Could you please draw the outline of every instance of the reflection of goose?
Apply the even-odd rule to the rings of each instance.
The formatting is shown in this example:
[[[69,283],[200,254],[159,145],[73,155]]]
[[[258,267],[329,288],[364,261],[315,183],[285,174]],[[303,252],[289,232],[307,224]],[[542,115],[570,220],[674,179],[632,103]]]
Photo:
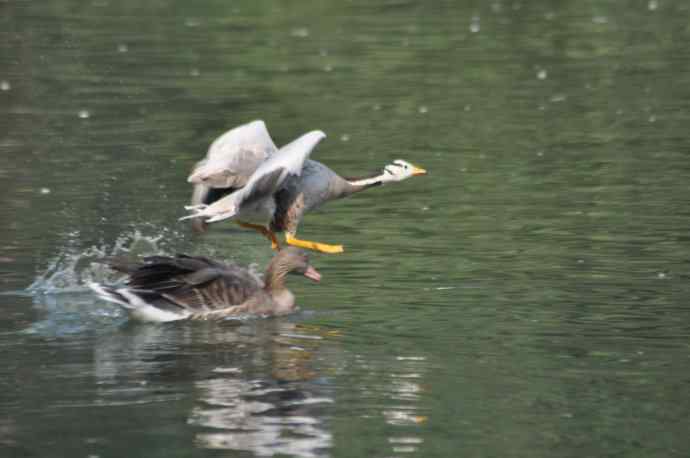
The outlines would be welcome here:
[[[344,197],[377,185],[404,180],[412,176],[425,174],[426,171],[402,160],[397,160],[370,176],[359,178],[343,178],[321,163],[307,159],[312,150],[326,135],[320,131],[312,131],[278,150],[272,140],[263,121],[255,121],[230,130],[213,142],[205,159],[197,164],[187,180],[194,185],[191,207],[186,207],[194,213],[184,218],[196,218],[192,226],[198,231],[205,231],[207,223],[233,218],[242,226],[259,231],[271,240],[274,250],[279,245],[274,233],[284,231],[286,244],[331,253],[343,252],[342,246],[300,240],[296,238],[297,229],[304,214],[328,201]],[[258,219],[262,225],[241,222],[246,219]]]
[[[251,452],[252,456],[288,456],[311,457],[325,456],[323,451],[332,447],[332,434],[326,427],[323,417],[324,405],[334,402],[329,396],[316,397],[293,386],[277,384],[273,381],[252,379],[248,380],[232,375],[194,382],[200,397],[198,405],[192,409],[187,423],[204,429],[196,433],[196,445],[202,448]]]
[[[129,275],[127,288],[112,288],[93,283],[89,286],[102,298],[120,305],[129,311],[132,317],[146,321],[171,321],[185,319],[220,319],[228,316],[248,314],[265,315],[276,315],[289,313],[295,309],[294,295],[285,287],[285,276],[292,272],[299,273],[317,282],[322,277],[309,263],[307,254],[297,248],[287,248],[277,253],[268,266],[262,283],[250,271],[235,264],[225,264],[202,257],[179,255],[175,257],[154,256],[145,258],[141,263],[119,260],[109,262],[111,268]]]

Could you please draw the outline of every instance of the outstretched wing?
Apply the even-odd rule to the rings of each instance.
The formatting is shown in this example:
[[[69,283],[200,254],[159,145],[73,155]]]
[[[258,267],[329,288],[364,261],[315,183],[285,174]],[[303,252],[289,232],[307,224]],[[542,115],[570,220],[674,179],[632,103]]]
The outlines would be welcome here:
[[[277,151],[276,147],[267,130],[265,123],[260,119],[247,124],[239,126],[223,134],[212,143],[205,158],[197,164],[188,178],[188,182],[198,185],[203,185],[213,188],[240,188],[244,186],[252,175],[262,163]]]
[[[200,217],[206,218],[206,222],[213,222],[232,217],[239,212],[242,204],[255,202],[268,197],[281,189],[288,176],[300,176],[304,163],[314,148],[326,135],[321,131],[316,130],[305,134],[282,148],[263,162],[251,176],[243,188],[207,206],[197,206],[187,207],[194,213],[180,219]]]

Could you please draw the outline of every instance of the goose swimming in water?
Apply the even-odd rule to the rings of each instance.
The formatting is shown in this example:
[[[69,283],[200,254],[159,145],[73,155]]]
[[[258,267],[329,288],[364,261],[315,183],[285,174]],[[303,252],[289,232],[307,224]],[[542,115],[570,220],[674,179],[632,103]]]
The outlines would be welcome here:
[[[359,178],[343,178],[323,164],[308,158],[312,150],[326,135],[320,131],[312,131],[280,149],[275,146],[263,121],[257,120],[230,130],[214,141],[208,151],[206,158],[196,164],[187,181],[194,185],[191,205],[185,208],[193,213],[181,219],[193,218],[193,228],[199,232],[205,231],[208,223],[233,218],[240,226],[257,230],[271,240],[273,249],[280,248],[275,232],[284,232],[286,244],[328,253],[338,253],[343,251],[342,246],[302,240],[296,237],[298,227],[305,213],[331,200],[338,199],[375,186],[404,180],[413,176],[426,174],[425,170],[402,160],[396,160],[371,176]],[[247,220],[257,221],[261,224],[252,224]]]
[[[89,285],[102,299],[119,304],[128,311],[133,318],[144,321],[164,322],[186,319],[209,320],[234,316],[251,315],[270,316],[288,314],[296,309],[294,296],[285,286],[285,276],[290,273],[297,273],[318,282],[322,276],[310,265],[306,252],[290,247],[277,253],[267,267],[263,281],[247,269],[234,264],[226,264],[203,257],[180,255],[174,257],[156,256],[144,258],[142,262],[132,262],[118,259],[107,261],[110,267],[129,276],[126,287],[114,288],[93,283]]]

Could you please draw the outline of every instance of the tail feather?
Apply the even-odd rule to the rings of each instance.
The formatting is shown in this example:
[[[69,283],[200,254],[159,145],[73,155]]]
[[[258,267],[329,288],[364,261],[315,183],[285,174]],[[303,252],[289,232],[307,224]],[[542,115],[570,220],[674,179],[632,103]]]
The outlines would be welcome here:
[[[115,289],[110,287],[104,286],[94,282],[89,284],[89,288],[93,290],[101,299],[121,305],[124,309],[133,309],[133,306],[125,296],[120,293]]]
[[[238,206],[237,204],[238,194],[230,194],[218,200],[210,205],[203,204],[191,205],[185,207],[186,210],[191,212],[190,214],[180,218],[179,221],[195,218],[205,218],[206,223],[214,222],[230,218],[237,213]]]
[[[134,318],[142,321],[157,322],[164,322],[180,320],[188,318],[191,314],[189,311],[181,308],[177,311],[167,310],[147,302],[134,290],[127,288],[120,288],[116,289],[95,283],[90,283],[89,286],[101,299],[118,304],[124,308]]]

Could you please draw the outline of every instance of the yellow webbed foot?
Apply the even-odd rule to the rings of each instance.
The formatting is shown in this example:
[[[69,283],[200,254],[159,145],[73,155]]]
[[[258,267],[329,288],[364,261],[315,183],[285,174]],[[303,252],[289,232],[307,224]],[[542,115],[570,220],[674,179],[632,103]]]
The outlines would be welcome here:
[[[287,244],[293,246],[312,250],[324,253],[334,254],[338,253],[342,253],[344,250],[342,245],[333,245],[317,242],[302,240],[296,238],[290,234],[286,234],[285,239]]]

